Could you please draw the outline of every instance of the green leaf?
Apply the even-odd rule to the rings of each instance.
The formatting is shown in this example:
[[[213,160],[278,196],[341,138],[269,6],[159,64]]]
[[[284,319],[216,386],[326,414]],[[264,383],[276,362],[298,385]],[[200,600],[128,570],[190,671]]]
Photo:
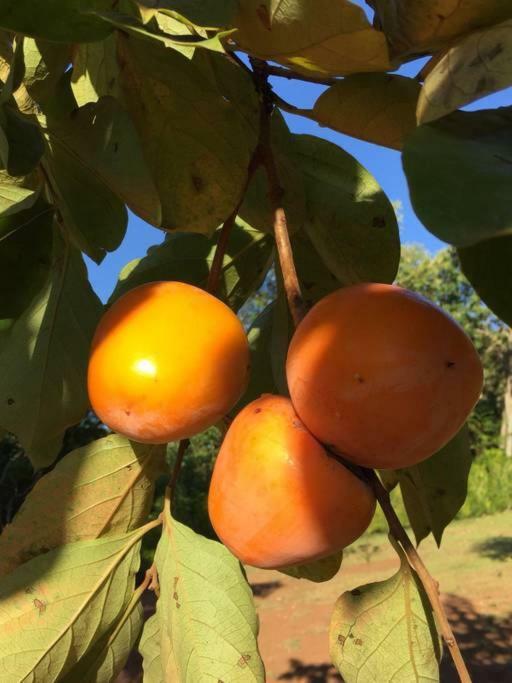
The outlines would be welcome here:
[[[304,177],[307,219],[304,227],[308,236],[328,268],[339,281],[345,284],[373,281],[380,282],[393,282],[398,268],[400,252],[398,227],[393,207],[373,176],[344,150],[329,142],[312,136],[297,135],[295,160]]]
[[[483,27],[498,23],[512,16],[512,6],[502,0],[467,0],[455,3],[451,0],[372,0],[371,4],[375,7],[379,22],[391,44],[394,53],[404,56],[411,54],[435,51],[447,45],[451,45],[457,39]]]
[[[28,208],[22,208],[18,211],[10,211],[6,214],[0,214],[0,242],[8,237],[17,230],[28,225],[34,221],[38,221],[41,216],[50,213],[53,215],[53,208],[40,198]],[[20,182],[19,187],[25,188],[26,178],[19,178]],[[0,170],[0,177],[9,178],[9,183],[14,178],[4,175]],[[32,197],[27,196],[26,201],[28,205],[32,201]]]
[[[240,0],[239,10],[234,20],[234,26],[239,29],[234,38],[242,49],[259,58],[281,63],[301,72],[337,75],[345,75],[357,72],[385,71],[390,68],[387,44],[384,34],[371,27],[362,9],[347,0],[290,0],[283,2],[276,0]]]
[[[257,643],[258,622],[254,607],[251,590],[238,561],[223,545],[200,536],[176,521],[166,511],[162,536],[157,549],[155,560],[159,576],[160,592],[156,613],[144,627],[140,648],[144,660],[145,682],[189,680],[200,683],[212,680],[230,682],[261,682],[265,681],[263,664],[259,655]]]
[[[420,124],[438,119],[475,100],[509,86],[512,82],[512,42],[511,38],[512,20],[500,24],[472,34],[449,49],[426,77],[418,103],[417,117]]]
[[[119,537],[71,543],[31,560],[3,579],[0,588],[1,613],[0,618],[0,675],[4,683],[21,683],[38,680],[50,683],[62,679],[77,661],[81,660],[116,624],[128,605],[133,592],[135,575],[139,564],[140,537],[156,523],[152,523],[141,529]]]
[[[3,0],[0,9],[0,27],[14,32],[58,42],[88,42],[102,39],[111,32],[111,28],[96,17],[90,14],[90,10],[102,10],[107,9],[112,5],[110,0]]]
[[[328,268],[323,260],[318,253],[305,231],[302,230],[292,236],[292,248],[296,267],[304,298],[307,305],[311,306],[328,294],[343,286],[343,281],[340,281]]]
[[[419,682],[439,681],[440,647],[431,610],[425,593],[402,551],[398,551],[400,558],[400,570],[388,580],[365,585],[342,594],[336,602],[330,625],[330,652],[333,663],[347,683],[390,683],[394,681],[415,681]]]
[[[59,235],[55,232],[52,266],[48,279],[28,308],[3,338],[0,347],[0,366],[2,370],[2,389],[0,397],[0,425],[17,436],[35,466],[41,467],[49,464],[48,455],[38,458],[38,449],[55,439],[69,426],[79,421],[87,410],[86,372],[91,339],[102,310],[100,302],[88,283],[86,269],[81,257],[77,252],[61,242]]]
[[[117,247],[124,235],[126,216],[119,199],[140,217],[154,225],[161,224],[161,206],[157,191],[144,158],[139,138],[130,117],[114,97],[103,97],[96,103],[91,103],[75,111],[69,116],[49,123],[50,139],[57,163],[63,163],[63,168],[56,172],[62,186],[62,201],[73,214],[73,225],[84,234],[77,236],[81,244],[85,240],[92,245],[87,248],[100,257],[103,248],[112,251]],[[71,183],[65,176],[66,169],[75,169]],[[84,185],[97,197],[93,200],[84,193]]]
[[[58,462],[55,468],[39,480],[28,495],[11,524],[6,527],[0,537],[0,576],[7,574],[29,559],[67,543],[123,534],[140,526],[146,521],[153,499],[155,479],[162,471],[165,453],[165,446],[150,446],[133,443],[124,437],[112,434],[72,452]]]
[[[458,253],[462,270],[475,289],[478,294],[491,310],[508,325],[512,327],[512,301],[510,295],[512,288],[512,236],[510,235],[481,242],[474,246],[458,249]]]
[[[512,108],[473,112],[456,112],[439,121],[419,127],[408,139],[404,148],[403,163],[415,212],[429,231],[445,242],[465,247],[492,237],[512,232],[512,196],[509,191],[512,180]]]
[[[145,4],[150,4],[152,8],[166,9],[170,14],[179,17],[184,17],[188,20],[195,26],[216,29],[214,28],[230,27],[236,6],[236,0],[159,0],[149,3],[145,0]]]
[[[64,678],[60,679],[61,683],[107,683],[116,681],[137,641],[142,631],[144,619],[144,611],[136,591],[125,612],[118,621],[113,629],[105,634],[86,655],[77,662]]]
[[[302,227],[305,219],[305,207],[303,178],[293,156],[295,141],[288,128],[280,112],[276,111],[272,119],[272,143],[280,184],[283,190],[282,202],[287,215],[287,221],[290,232],[294,232]],[[252,178],[239,211],[240,216],[249,223],[259,230],[272,233],[274,217],[268,194],[268,180],[265,170],[261,167],[256,170]]]
[[[120,275],[119,281],[110,299],[111,303],[135,286],[158,280],[175,280],[189,283],[202,288],[206,286],[219,235],[219,230],[210,241],[201,235],[182,233],[168,235],[162,244],[149,249],[146,257],[132,261],[125,266]],[[261,284],[269,267],[273,245],[269,237],[253,229],[238,218],[229,239],[222,267],[219,295],[233,310],[238,310],[247,299]]]
[[[28,209],[33,205],[37,198],[38,193],[34,190],[25,187],[21,184],[4,172],[0,171],[0,216],[3,218],[23,210]]]
[[[69,64],[70,58],[70,46],[66,44],[49,42],[44,40],[25,37],[23,41],[23,48],[24,74],[23,83],[29,95],[38,103],[42,103],[53,94],[59,80]]]
[[[8,105],[0,107],[0,125],[3,129],[8,147],[6,169],[11,176],[21,176],[28,175],[38,164],[44,152],[44,141],[39,127],[31,120],[19,113],[19,111]]]
[[[188,50],[199,48],[203,48],[223,53],[225,52],[222,41],[233,33],[233,29],[217,33],[211,37],[205,37],[195,34],[189,34],[180,35],[173,32],[171,34],[161,30],[158,24],[154,27],[151,23],[148,27],[141,24],[133,17],[113,12],[95,13],[99,18],[116,28],[143,40],[155,41],[167,47],[180,49],[184,47]]]
[[[0,244],[0,318],[5,324],[7,320],[15,321],[28,307],[47,281],[52,261],[52,237],[53,209],[41,199],[34,206],[0,221],[0,227],[4,223],[8,231],[2,238]],[[0,235],[4,231],[0,228]]]
[[[319,123],[342,133],[384,146],[400,150],[403,146],[405,138],[416,128],[416,108],[420,87],[419,83],[414,79],[392,74],[357,74],[348,77],[330,87],[317,100],[310,116]]]
[[[305,579],[317,583],[329,581],[337,574],[341,566],[344,553],[340,552],[336,554],[316,561],[308,564],[299,565],[279,570],[283,573],[297,579]]]
[[[250,327],[248,334],[248,338],[251,354],[249,384],[241,399],[233,411],[233,415],[237,414],[243,407],[265,393],[274,394],[278,392],[273,373],[270,352],[273,328],[273,309],[276,302],[272,302],[259,314]]]
[[[127,227],[128,215],[124,203],[98,178],[98,174],[88,167],[69,144],[69,138],[66,139],[67,145],[63,144],[61,134],[54,135],[50,130],[48,137],[47,171],[50,176],[58,207],[62,215],[64,224],[76,246],[99,264],[107,253],[115,250],[121,243]],[[108,147],[111,140],[107,140],[107,159],[110,151]],[[88,139],[83,139],[80,144],[84,147]]]
[[[117,60],[116,47],[117,43],[115,33],[102,41],[90,43],[82,43],[74,46],[72,58],[73,67],[71,85],[75,99],[79,107],[91,102],[96,102],[101,96],[111,96],[120,99],[119,76],[119,65]]]
[[[412,467],[399,470],[396,473],[400,485],[404,503],[417,543],[432,533],[438,545],[440,546],[444,530],[454,518],[466,499],[468,478],[472,462],[472,457],[469,445],[469,435],[466,425],[448,444],[430,458]]]
[[[125,64],[121,75],[128,107],[134,119],[142,141],[146,158],[159,192],[163,211],[162,227],[168,230],[192,231],[210,234],[232,213],[241,197],[247,178],[247,168],[256,140],[256,132],[232,103],[221,96],[198,67],[178,52],[125,37],[120,40],[121,54]]]

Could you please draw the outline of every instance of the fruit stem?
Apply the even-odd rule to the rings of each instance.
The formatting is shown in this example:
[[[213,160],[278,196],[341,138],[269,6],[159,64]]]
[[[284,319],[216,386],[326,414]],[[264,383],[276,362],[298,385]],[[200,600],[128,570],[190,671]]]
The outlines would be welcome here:
[[[389,526],[391,534],[402,547],[410,565],[419,577],[434,612],[443,640],[449,651],[460,679],[461,683],[471,683],[471,679],[454,634],[452,630],[440,597],[438,582],[432,577],[400,521],[392,505],[389,494],[374,470],[364,470],[364,476],[370,484],[383,511]]]
[[[307,310],[302,294],[293,257],[286,215],[283,205],[283,198],[284,192],[279,177],[271,140],[271,121],[274,108],[274,98],[271,87],[268,83],[269,66],[264,61],[251,57],[250,61],[253,68],[253,77],[256,88],[260,96],[260,114],[259,151],[258,160],[266,172],[268,183],[268,194],[273,214],[273,228],[289,309],[296,327],[302,320]]]
[[[169,482],[165,490],[164,503],[164,511],[167,511],[170,515],[171,503],[172,499],[174,498],[176,487],[184,456],[190,444],[190,439],[184,439],[179,442],[177,454]]]

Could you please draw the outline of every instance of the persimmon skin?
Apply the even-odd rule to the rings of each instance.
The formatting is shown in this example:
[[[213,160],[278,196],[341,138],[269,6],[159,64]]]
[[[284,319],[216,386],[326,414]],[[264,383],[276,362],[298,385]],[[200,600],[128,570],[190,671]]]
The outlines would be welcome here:
[[[222,542],[244,563],[263,568],[282,568],[326,557],[344,548],[360,536],[367,529],[375,510],[375,498],[369,487],[328,454],[304,426],[296,414],[289,399],[279,396],[265,395],[246,406],[237,416],[227,432],[216,461],[209,491],[208,506],[211,523]]]
[[[472,343],[459,325],[439,308],[422,297],[398,286],[366,283],[343,288],[325,297],[310,310],[296,330],[288,351],[286,371],[290,395],[295,409],[310,431],[322,442],[333,445],[349,460],[361,466],[385,469],[411,466],[431,456],[451,439],[460,429],[479,398],[483,382],[482,364]]]
[[[242,325],[236,316],[225,304],[205,291],[184,282],[151,282],[134,288],[114,303],[100,321],[93,340],[88,370],[88,390],[92,407],[100,419],[112,429],[136,441],[150,443],[161,443],[189,437],[202,431],[220,420],[237,402],[246,387],[250,360],[248,341]]]

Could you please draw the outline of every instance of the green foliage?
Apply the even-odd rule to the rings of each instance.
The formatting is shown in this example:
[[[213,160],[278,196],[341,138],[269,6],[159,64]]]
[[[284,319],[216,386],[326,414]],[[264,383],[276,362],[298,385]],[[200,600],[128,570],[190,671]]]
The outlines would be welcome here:
[[[490,449],[485,451],[475,459],[470,475],[468,485],[468,495],[464,504],[458,515],[459,519],[481,516],[510,509],[512,505],[512,459],[506,456],[502,450],[496,449]]]

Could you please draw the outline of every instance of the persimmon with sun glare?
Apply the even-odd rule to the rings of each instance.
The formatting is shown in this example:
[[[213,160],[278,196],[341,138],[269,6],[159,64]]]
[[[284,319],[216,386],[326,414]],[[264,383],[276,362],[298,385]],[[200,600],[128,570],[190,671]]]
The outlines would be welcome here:
[[[312,308],[297,328],[290,345],[287,358],[287,377],[290,394],[295,410],[308,428],[321,442],[332,445],[349,460],[359,465],[376,468],[400,468],[413,465],[431,456],[451,439],[462,426],[480,396],[483,380],[481,361],[471,341],[459,325],[439,308],[422,297],[398,286],[379,284],[361,284],[341,289],[325,297]]]
[[[371,521],[375,508],[375,499],[371,489],[344,466],[331,457],[305,427],[296,414],[289,399],[271,395],[264,395],[244,408],[233,421],[225,437],[215,464],[209,492],[208,505],[211,522],[221,541],[244,563],[263,568],[282,568],[326,557],[346,547],[364,532]]]
[[[103,422],[114,430],[138,442],[161,443],[189,437],[202,431],[219,421],[236,403],[245,389],[248,380],[249,352],[248,342],[242,325],[234,313],[221,301],[199,288],[180,282],[154,282],[134,288],[114,303],[101,320],[93,340],[88,372],[88,389],[92,408]]]

